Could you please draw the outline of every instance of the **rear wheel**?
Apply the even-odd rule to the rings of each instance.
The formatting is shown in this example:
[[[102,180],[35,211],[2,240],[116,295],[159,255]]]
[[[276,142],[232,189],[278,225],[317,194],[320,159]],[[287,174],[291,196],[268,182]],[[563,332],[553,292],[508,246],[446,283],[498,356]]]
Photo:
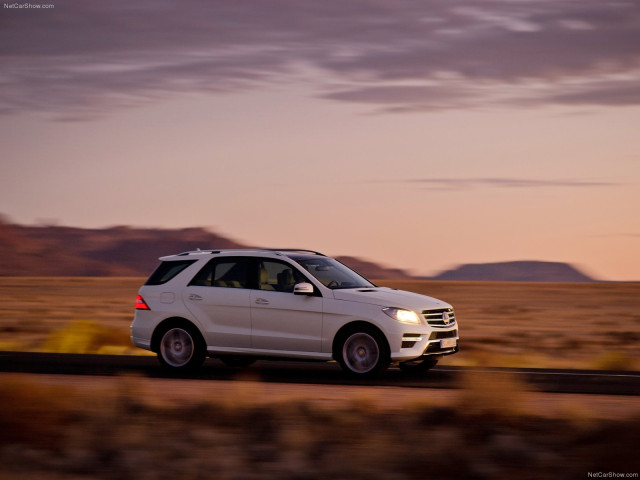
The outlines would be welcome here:
[[[421,373],[426,371],[436,366],[438,359],[424,358],[411,361],[403,362],[399,363],[399,368],[406,373]]]
[[[186,325],[180,325],[178,326],[170,326],[165,330],[160,339],[158,357],[162,365],[167,368],[178,371],[190,371],[199,368],[205,360],[206,352],[204,342],[195,327]]]
[[[388,349],[386,342],[380,333],[372,329],[364,329],[348,332],[343,338],[340,348],[338,352],[337,359],[344,371],[350,374],[361,376],[371,376],[381,372],[387,368],[390,363]]]

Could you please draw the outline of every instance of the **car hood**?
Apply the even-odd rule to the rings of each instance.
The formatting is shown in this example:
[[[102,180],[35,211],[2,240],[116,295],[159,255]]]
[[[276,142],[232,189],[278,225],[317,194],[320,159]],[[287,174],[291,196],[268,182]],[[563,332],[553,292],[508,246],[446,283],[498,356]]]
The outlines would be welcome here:
[[[383,307],[392,307],[408,309],[420,312],[425,309],[452,308],[449,304],[428,296],[418,294],[406,291],[393,289],[385,287],[376,287],[374,288],[340,289],[333,290],[334,298],[338,300],[350,301],[375,305]]]

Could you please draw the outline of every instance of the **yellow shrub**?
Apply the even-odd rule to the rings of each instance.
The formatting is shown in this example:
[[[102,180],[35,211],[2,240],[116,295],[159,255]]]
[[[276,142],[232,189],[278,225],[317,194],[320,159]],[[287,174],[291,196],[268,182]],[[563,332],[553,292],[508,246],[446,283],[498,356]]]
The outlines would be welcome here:
[[[128,332],[121,328],[109,328],[94,321],[90,320],[79,320],[51,333],[44,343],[43,350],[48,352],[65,353],[78,353],[82,354],[91,353],[96,353],[105,347],[124,346],[130,346]]]

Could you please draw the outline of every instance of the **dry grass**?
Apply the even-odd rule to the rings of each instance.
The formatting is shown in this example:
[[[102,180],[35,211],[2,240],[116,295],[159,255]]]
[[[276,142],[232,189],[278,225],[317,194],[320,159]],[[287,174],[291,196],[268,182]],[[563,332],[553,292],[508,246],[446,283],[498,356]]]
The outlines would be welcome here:
[[[447,364],[491,366],[590,368],[629,370],[640,368],[640,352],[637,347],[640,337],[640,284],[601,284],[398,281],[379,281],[380,284],[438,297],[454,305],[460,328],[462,351],[442,361]],[[128,328],[133,316],[133,304],[137,290],[144,280],[140,278],[20,278],[0,277],[0,350],[130,353],[143,354],[142,350],[133,348],[129,343]]]
[[[247,377],[231,383],[160,379],[0,375],[0,480],[34,478],[45,480],[101,478],[259,480],[365,479],[406,480],[417,478],[494,479],[587,478],[589,472],[640,472],[636,451],[640,419],[633,399],[551,395],[534,393],[510,375],[495,374],[463,377],[460,390],[368,389],[352,386],[283,385],[261,383]],[[455,306],[461,330],[463,352],[444,361],[451,364],[624,368],[637,368],[640,324],[640,284],[526,284],[422,282],[380,282],[444,299]],[[110,351],[133,352],[127,335],[136,292],[143,280],[127,278],[4,278],[0,278],[0,349],[97,352]]]
[[[587,283],[583,284],[547,283],[386,281],[382,281],[383,285],[433,296],[449,302],[454,306],[460,327],[461,352],[445,361],[449,364],[496,366],[559,368],[588,368],[634,370],[640,367],[640,350],[636,347],[640,341],[640,283]]]
[[[63,327],[50,333],[47,337],[41,349],[46,352],[65,353],[125,353],[130,350],[129,346],[122,345],[123,339],[128,337],[128,330],[124,326],[120,327],[109,327],[91,320],[76,320]]]
[[[527,414],[530,410],[528,398],[531,387],[521,381],[516,375],[509,373],[494,373],[490,374],[479,372],[464,372],[461,377],[460,384],[461,394],[457,405],[468,414],[478,416],[488,415],[495,416],[516,417]]]
[[[306,398],[272,401],[238,392],[241,401],[234,401],[234,394],[216,394],[214,390],[194,394],[188,402],[158,403],[155,398],[144,393],[142,380],[134,378],[112,379],[108,385],[62,389],[32,378],[4,374],[0,378],[0,424],[3,433],[0,448],[0,479],[28,478],[51,479],[121,478],[160,479],[178,478],[255,479],[374,479],[455,478],[494,479],[585,478],[588,472],[638,472],[636,452],[640,416],[612,420],[596,419],[583,412],[579,422],[502,408],[488,393],[486,385],[468,384],[456,402],[436,406],[425,403],[397,403],[393,409],[376,397],[344,392],[341,402],[326,405]],[[521,387],[509,379],[503,386],[516,390]],[[502,386],[493,393],[504,394]]]
[[[0,350],[45,351],[72,353],[143,353],[130,345],[129,328],[134,313],[133,306],[137,290],[145,280],[141,278],[54,278],[0,277]]]
[[[0,446],[16,442],[24,443],[37,446],[48,446],[54,444],[61,437],[64,426],[70,414],[69,392],[65,387],[46,385],[30,381],[26,377],[14,376],[4,377],[0,387],[0,433]]]

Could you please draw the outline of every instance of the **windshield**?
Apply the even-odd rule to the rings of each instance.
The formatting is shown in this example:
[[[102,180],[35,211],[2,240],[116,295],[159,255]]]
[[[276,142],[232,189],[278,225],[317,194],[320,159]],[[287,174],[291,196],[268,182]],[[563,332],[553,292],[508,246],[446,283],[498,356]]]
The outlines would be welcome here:
[[[296,259],[296,261],[325,286],[332,289],[360,288],[365,287],[373,287],[375,286],[364,278],[335,259],[326,257],[312,257],[314,258]]]

